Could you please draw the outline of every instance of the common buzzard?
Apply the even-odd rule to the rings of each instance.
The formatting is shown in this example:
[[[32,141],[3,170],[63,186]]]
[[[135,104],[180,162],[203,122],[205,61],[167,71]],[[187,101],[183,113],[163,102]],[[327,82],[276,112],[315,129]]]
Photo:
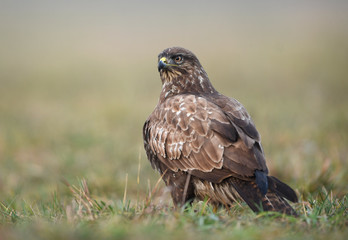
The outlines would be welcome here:
[[[144,148],[153,168],[160,172],[166,185],[170,188],[174,204],[180,206],[195,199],[202,200],[207,199],[212,204],[216,206],[224,205],[229,206],[237,199],[243,199],[253,211],[274,211],[291,215],[298,215],[284,198],[297,203],[297,196],[293,189],[273,176],[269,176],[259,134],[250,116],[241,103],[234,99],[225,96],[216,91],[196,56],[192,52],[180,47],[172,47],[165,50],[158,55],[158,69],[162,83],[162,89],[158,103],[154,110],[145,123],[143,129]]]

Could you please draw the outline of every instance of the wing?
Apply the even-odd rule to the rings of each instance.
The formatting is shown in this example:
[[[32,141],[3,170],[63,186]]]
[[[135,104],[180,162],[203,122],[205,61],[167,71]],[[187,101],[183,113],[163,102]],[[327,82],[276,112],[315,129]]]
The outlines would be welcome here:
[[[255,142],[263,153],[263,151],[260,142],[261,141],[260,136],[250,116],[244,107],[240,102],[233,98],[229,98],[223,95],[219,95],[218,97],[214,96],[214,98],[210,100],[221,108],[231,121],[231,123],[236,129],[241,138],[248,148],[252,148]]]
[[[158,105],[145,123],[143,132],[144,136],[144,143],[148,157],[152,163],[153,167],[158,168],[159,163],[162,163],[173,171],[189,171],[199,178],[215,182],[219,182],[229,176],[235,176],[241,178],[253,177],[256,169],[266,171],[265,161],[262,152],[254,145],[248,146],[240,134],[250,135],[244,133],[244,129],[240,127],[241,123],[236,121],[232,118],[218,106],[205,98],[193,95],[179,95],[170,98]]]

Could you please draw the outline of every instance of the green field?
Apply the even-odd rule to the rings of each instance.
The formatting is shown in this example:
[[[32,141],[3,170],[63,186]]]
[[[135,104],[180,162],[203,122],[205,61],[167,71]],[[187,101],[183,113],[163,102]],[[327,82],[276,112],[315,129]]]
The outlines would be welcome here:
[[[162,15],[153,9],[148,18],[141,18],[139,9],[129,15],[118,15],[109,10],[90,7],[87,12],[62,8],[50,13],[46,8],[41,12],[34,7],[27,11],[10,4],[2,14],[0,43],[3,49],[0,59],[0,239],[243,239],[344,239],[348,234],[348,30],[344,23],[347,18],[339,7],[333,11],[324,7],[319,11],[306,9],[299,12],[300,20],[293,21],[291,15],[268,13],[282,21],[274,21],[266,17],[260,23],[256,16],[241,27],[237,20],[245,20],[242,12],[231,17],[220,8],[213,8],[217,28],[197,12],[192,13],[200,22],[191,22],[183,26],[160,23],[155,27]],[[238,99],[249,111],[261,135],[270,173],[283,180],[295,189],[300,199],[299,203],[291,205],[301,214],[299,218],[254,213],[242,202],[229,209],[222,208],[215,211],[205,202],[195,202],[190,208],[174,210],[168,191],[146,159],[142,139],[142,125],[157,103],[161,87],[156,67],[157,55],[163,48],[180,44],[196,53],[215,87],[224,94]],[[180,21],[188,21],[190,15],[185,11]],[[186,38],[171,34],[182,30]],[[176,17],[174,8],[167,16]],[[197,27],[198,31],[190,32],[191,27]],[[78,12],[80,18],[73,18]]]

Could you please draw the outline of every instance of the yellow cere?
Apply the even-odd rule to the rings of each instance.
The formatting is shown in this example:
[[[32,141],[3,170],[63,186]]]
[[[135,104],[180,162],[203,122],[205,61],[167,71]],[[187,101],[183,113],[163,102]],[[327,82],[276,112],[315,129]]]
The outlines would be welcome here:
[[[166,57],[163,57],[159,60],[162,61],[163,63],[167,63],[167,61]]]

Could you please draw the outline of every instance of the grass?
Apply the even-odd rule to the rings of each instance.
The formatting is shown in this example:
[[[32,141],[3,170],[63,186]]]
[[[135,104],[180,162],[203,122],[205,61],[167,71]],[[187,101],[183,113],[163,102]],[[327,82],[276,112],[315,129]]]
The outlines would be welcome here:
[[[156,104],[160,90],[160,82],[156,69],[156,55],[161,49],[155,43],[138,52],[127,49],[125,56],[114,55],[115,51],[121,54],[126,50],[109,51],[94,49],[89,52],[88,38],[83,54],[50,47],[49,42],[32,49],[26,45],[21,46],[28,52],[14,51],[10,59],[0,59],[0,239],[223,239],[345,239],[348,234],[348,164],[348,100],[347,37],[342,31],[335,35],[333,31],[307,32],[305,28],[296,28],[299,34],[289,38],[272,35],[268,38],[262,36],[260,41],[233,35],[233,46],[228,42],[231,38],[226,37],[208,52],[203,43],[194,49],[208,73],[215,87],[226,95],[235,97],[246,106],[261,134],[270,173],[292,186],[300,196],[300,202],[292,205],[301,216],[297,218],[264,213],[256,215],[243,203],[237,204],[230,209],[221,208],[215,211],[205,202],[196,202],[184,209],[174,209],[168,192],[146,159],[142,144],[142,125]],[[70,50],[76,46],[67,41]],[[66,36],[58,31],[57,36]]]
[[[255,239],[294,239],[326,239],[328,235],[334,235],[335,239],[343,239],[347,232],[347,195],[341,198],[335,197],[324,189],[315,196],[309,196],[308,202],[303,202],[294,206],[302,215],[298,218],[288,216],[269,214],[265,212],[255,215],[247,208],[245,204],[237,205],[228,211],[222,208],[216,211],[206,202],[196,202],[192,205],[185,208],[174,210],[167,199],[163,202],[157,198],[163,198],[165,193],[155,189],[143,200],[133,202],[124,196],[123,200],[101,200],[91,195],[86,180],[82,179],[77,186],[64,183],[71,192],[70,202],[65,203],[57,193],[53,193],[47,203],[30,203],[23,201],[20,206],[14,206],[13,201],[0,206],[2,226],[0,232],[8,239],[16,238],[37,239],[96,239],[150,239],[157,238],[176,239],[180,237],[198,239],[204,238],[209,239],[221,238],[236,239],[242,238]]]

